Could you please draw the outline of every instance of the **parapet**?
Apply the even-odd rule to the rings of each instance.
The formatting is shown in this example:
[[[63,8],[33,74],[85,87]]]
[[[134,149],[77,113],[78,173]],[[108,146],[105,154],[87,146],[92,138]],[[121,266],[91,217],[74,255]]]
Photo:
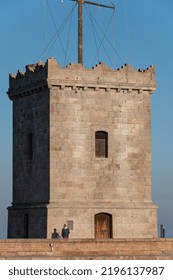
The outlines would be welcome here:
[[[9,86],[8,95],[11,100],[22,93],[32,91],[37,88],[41,88],[45,86],[50,87],[54,86],[59,87],[80,87],[84,89],[88,88],[96,88],[115,89],[120,88],[130,90],[132,89],[145,90],[151,93],[156,90],[155,73],[155,67],[152,65],[144,70],[140,69],[138,70],[134,69],[131,65],[127,64],[116,70],[111,69],[105,64],[101,62],[96,65],[90,69],[86,68],[80,64],[70,64],[63,69],[54,58],[50,58],[44,63],[40,61],[35,64],[30,64],[26,66],[26,72],[19,70],[16,75],[12,74],[9,75]]]
[[[25,74],[23,71],[19,70],[16,75],[12,74],[9,75],[9,91],[13,91],[18,90],[24,88],[29,85],[37,83],[46,79],[47,77],[47,68],[45,64],[40,61],[36,64],[34,64],[26,65],[26,69]]]
[[[125,239],[70,239],[66,240],[56,239],[0,239],[0,260],[24,260],[28,259],[37,260],[46,260],[44,259],[58,260],[122,260],[173,260],[173,238],[151,238]]]

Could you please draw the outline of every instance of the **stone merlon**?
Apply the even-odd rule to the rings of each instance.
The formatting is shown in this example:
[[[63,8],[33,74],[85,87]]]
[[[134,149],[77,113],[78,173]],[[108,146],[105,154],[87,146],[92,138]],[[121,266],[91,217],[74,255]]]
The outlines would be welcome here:
[[[61,68],[60,66],[54,58],[49,58],[44,65],[44,63],[39,61],[37,64],[31,64],[26,66],[26,72],[18,71],[17,75],[11,74],[9,76],[9,83],[10,85],[7,93],[10,99],[12,99],[18,96],[31,92],[48,85],[49,87],[53,86],[58,87],[67,87],[92,88],[102,88],[106,90],[111,89],[109,88],[119,91],[126,89],[129,91],[132,89],[137,89],[140,93],[142,89],[147,91],[151,93],[155,91],[156,87],[155,76],[155,67],[152,65],[145,70],[139,69],[138,71],[128,64],[126,64],[120,68],[116,70],[111,69],[105,64],[101,62],[91,69],[86,68],[80,64],[69,64],[66,68]]]

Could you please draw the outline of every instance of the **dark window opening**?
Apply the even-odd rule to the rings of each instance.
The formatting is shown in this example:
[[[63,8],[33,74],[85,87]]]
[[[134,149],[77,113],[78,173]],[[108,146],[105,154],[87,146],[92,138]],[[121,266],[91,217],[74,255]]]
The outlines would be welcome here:
[[[29,215],[27,214],[25,214],[24,219],[24,238],[28,238],[29,236]]]
[[[95,156],[97,157],[108,158],[108,133],[103,131],[97,131],[95,134]]]
[[[30,133],[28,135],[28,159],[31,160],[33,159],[33,135],[34,134]]]

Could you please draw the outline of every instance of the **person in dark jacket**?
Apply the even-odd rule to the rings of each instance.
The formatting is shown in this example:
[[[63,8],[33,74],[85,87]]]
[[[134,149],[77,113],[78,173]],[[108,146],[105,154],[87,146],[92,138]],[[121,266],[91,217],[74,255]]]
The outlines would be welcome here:
[[[70,231],[66,224],[65,223],[63,229],[62,227],[62,231],[61,236],[62,234],[63,239],[65,239],[69,238]]]

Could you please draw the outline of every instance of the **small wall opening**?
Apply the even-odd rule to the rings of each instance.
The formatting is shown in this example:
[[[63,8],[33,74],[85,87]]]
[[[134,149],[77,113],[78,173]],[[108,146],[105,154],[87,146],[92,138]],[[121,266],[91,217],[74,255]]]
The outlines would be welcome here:
[[[30,215],[26,214],[24,216],[24,238],[28,238],[29,236],[29,216]]]
[[[31,160],[33,159],[33,135],[34,134],[30,133],[28,135],[28,159]]]
[[[95,133],[95,156],[101,158],[108,158],[108,133],[104,131],[98,131],[96,132]]]

